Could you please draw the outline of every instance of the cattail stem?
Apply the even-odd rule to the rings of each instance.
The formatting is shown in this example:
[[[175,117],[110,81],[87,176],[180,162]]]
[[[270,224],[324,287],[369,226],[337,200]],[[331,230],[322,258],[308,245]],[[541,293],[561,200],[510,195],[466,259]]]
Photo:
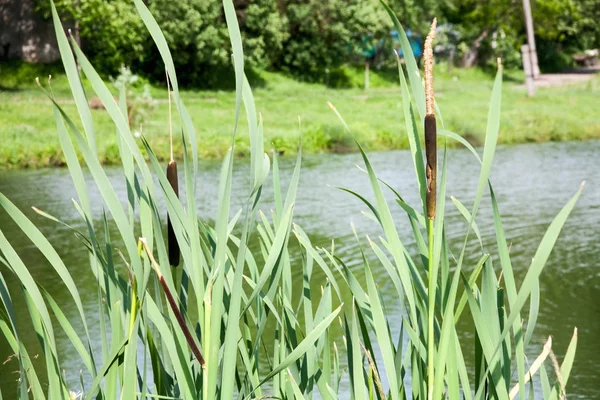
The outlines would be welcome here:
[[[426,107],[426,114],[424,120],[424,129],[426,153],[426,176],[427,180],[426,207],[428,222],[427,228],[428,232],[428,334],[427,342],[428,400],[433,400],[434,380],[434,363],[435,341],[434,328],[437,275],[434,270],[434,222],[436,211],[436,187],[437,165],[437,134],[435,114],[435,101],[433,85],[433,67],[434,63],[432,46],[437,22],[434,18],[424,46],[425,91]]]
[[[154,258],[148,246],[145,238],[140,238],[139,240],[151,262],[151,264],[155,272],[168,301],[169,304],[175,316],[177,321],[183,332],[187,342],[196,358],[203,368],[205,368],[205,361],[197,344],[188,327],[184,317],[181,313],[173,296],[159,268],[158,264]]]
[[[428,233],[428,262],[429,266],[428,285],[428,333],[427,348],[428,360],[427,364],[428,376],[428,400],[432,400],[434,380],[434,355],[435,343],[434,328],[435,306],[435,291],[437,280],[433,273],[434,233],[434,226],[433,219],[428,219],[427,229]]]

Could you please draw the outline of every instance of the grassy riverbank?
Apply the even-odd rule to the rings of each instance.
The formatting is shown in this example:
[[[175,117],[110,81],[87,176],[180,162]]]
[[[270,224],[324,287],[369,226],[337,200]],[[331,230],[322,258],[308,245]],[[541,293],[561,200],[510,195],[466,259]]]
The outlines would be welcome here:
[[[263,116],[266,142],[272,143],[285,154],[294,154],[299,138],[298,115],[302,121],[303,150],[309,153],[355,151],[352,140],[341,128],[337,118],[327,106],[327,100],[335,104],[361,142],[369,150],[408,148],[408,140],[405,133],[398,85],[388,76],[372,75],[372,88],[367,92],[361,89],[331,89],[322,85],[301,83],[279,74],[260,72],[257,81],[261,82],[255,90],[257,107]],[[519,73],[508,74],[503,91],[500,143],[513,143],[557,140],[582,140],[600,137],[600,120],[597,115],[597,99],[600,92],[600,77],[586,83],[560,87],[540,88],[532,99],[526,97]],[[18,74],[0,67],[0,168],[42,167],[63,164],[62,155],[55,129],[51,107],[47,99],[33,83],[36,71],[20,70]],[[476,144],[483,140],[492,81],[491,77],[479,70],[454,70],[451,74],[439,68],[436,77],[436,97],[445,119],[446,128],[460,134]],[[189,91],[183,91],[183,97],[199,135],[200,156],[204,158],[220,158],[229,147],[234,117],[234,93],[227,91]],[[151,87],[151,94],[159,103],[142,129],[159,157],[168,158],[168,111],[165,88]],[[104,110],[93,110],[99,154],[104,163],[119,162],[114,128]],[[52,87],[59,101],[72,116],[76,117],[76,110],[65,76],[53,76]],[[237,156],[245,156],[250,148],[244,120],[236,149]],[[353,78],[360,82],[360,72],[356,71]]]

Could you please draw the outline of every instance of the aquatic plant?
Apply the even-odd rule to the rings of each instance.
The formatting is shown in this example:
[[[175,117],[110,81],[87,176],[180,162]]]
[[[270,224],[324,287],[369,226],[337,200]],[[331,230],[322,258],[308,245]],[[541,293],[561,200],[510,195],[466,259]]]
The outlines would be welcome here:
[[[395,23],[406,59],[398,64],[402,103],[421,204],[411,206],[390,186],[380,181],[361,146],[365,177],[371,183],[373,201],[354,193],[371,210],[367,215],[383,229],[381,239],[363,238],[356,231],[358,268],[352,268],[331,249],[316,248],[302,227],[292,222],[301,164],[300,151],[285,194],[282,189],[277,151],[269,158],[264,149],[263,124],[244,72],[242,41],[232,0],[223,1],[233,52],[236,98],[231,148],[222,163],[217,212],[212,221],[200,219],[196,210],[197,192],[199,139],[179,92],[177,77],[165,38],[142,0],[134,2],[165,63],[183,146],[182,201],[178,196],[179,183],[173,158],[166,171],[143,136],[139,140],[128,125],[126,91],[121,89],[118,103],[74,40],[65,35],[55,8],[51,9],[62,59],[81,121],[77,124],[58,104],[49,89],[44,89],[53,108],[59,139],[78,197],[73,203],[85,222],[86,232],[72,228],[89,255],[89,269],[72,274],[46,237],[6,196],[0,193],[0,204],[51,265],[71,297],[79,319],[69,321],[64,310],[71,304],[58,304],[33,276],[0,228],[0,262],[19,279],[21,292],[9,287],[0,273],[0,296],[4,307],[0,327],[19,364],[18,398],[67,398],[81,394],[82,398],[241,399],[254,398],[323,399],[509,399],[535,396],[533,380],[538,380],[544,399],[564,397],[577,345],[576,330],[561,366],[554,367],[555,383],[544,366],[551,353],[550,340],[530,366],[525,351],[536,327],[539,277],[562,228],[581,192],[580,188],[549,226],[521,283],[517,285],[490,175],[499,129],[502,70],[500,62],[492,94],[483,156],[451,131],[436,127],[431,75],[427,76],[425,91],[406,35],[391,9],[382,3]],[[467,231],[458,258],[452,255],[445,228],[447,154],[445,144],[438,181],[436,143],[450,138],[466,145],[481,166],[476,194],[470,211],[456,199],[455,204],[467,222]],[[77,65],[115,124],[128,202],[123,207],[97,157],[93,122]],[[248,173],[251,183],[242,208],[231,214],[233,156],[242,104],[248,121],[251,159]],[[475,219],[487,191],[490,196],[496,236],[495,257],[482,246],[477,265],[464,265],[470,234],[479,235]],[[24,296],[32,326],[40,340],[45,369],[33,366],[30,345],[21,341],[12,296]],[[404,306],[403,314],[388,314],[372,269],[383,268]],[[416,249],[405,247],[383,192],[389,188],[411,224]],[[69,342],[85,367],[78,389],[73,387],[75,370],[63,374],[63,357],[58,351],[58,342]],[[96,313],[85,309],[75,280],[83,273],[93,274],[97,284]],[[100,222],[92,214],[92,197],[84,181],[84,169],[96,184],[104,211]],[[270,218],[260,210],[263,188],[270,174],[275,205]],[[463,342],[456,323],[468,317],[474,327],[474,344]],[[463,356],[467,348],[476,354],[476,370],[469,372]],[[302,291],[293,291],[293,271],[301,271]],[[418,122],[424,121],[426,150],[424,156]],[[99,326],[99,337],[92,337],[88,326],[92,321]],[[168,242],[163,234],[165,210],[169,221]],[[59,219],[35,208],[37,213],[60,224]],[[401,321],[400,332],[390,330],[391,321]],[[529,301],[527,324],[523,327],[522,316]],[[316,268],[328,279],[316,281]],[[345,128],[350,131],[339,112],[331,105]],[[110,233],[113,225],[119,236]]]

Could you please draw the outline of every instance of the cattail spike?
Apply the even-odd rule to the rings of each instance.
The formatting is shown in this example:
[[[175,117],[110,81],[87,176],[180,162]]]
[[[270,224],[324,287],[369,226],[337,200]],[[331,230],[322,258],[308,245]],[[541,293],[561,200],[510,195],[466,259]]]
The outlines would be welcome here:
[[[426,39],[424,49],[425,86],[426,106],[426,115],[424,121],[426,156],[427,163],[426,168],[427,187],[426,198],[427,217],[434,220],[436,211],[436,187],[437,165],[437,132],[435,114],[435,101],[433,83],[433,67],[434,63],[432,46],[435,35],[437,21],[434,17],[430,31]]]
[[[427,217],[434,220],[436,212],[436,187],[437,165],[437,135],[436,120],[434,115],[426,115],[424,123],[425,133],[425,137],[426,157],[427,161],[426,170],[427,186],[426,197]]]
[[[177,241],[172,224],[171,219],[167,215],[167,230],[168,248],[168,252],[169,262],[171,266],[175,267],[179,265],[180,261],[180,248]],[[167,179],[176,195],[178,198],[178,182],[177,165],[175,161],[170,161],[167,168]]]
[[[426,115],[434,115],[434,101],[433,78],[433,67],[434,63],[433,52],[433,43],[436,33],[437,20],[435,17],[431,25],[430,31],[426,38],[424,48],[424,54],[425,85],[426,105]]]

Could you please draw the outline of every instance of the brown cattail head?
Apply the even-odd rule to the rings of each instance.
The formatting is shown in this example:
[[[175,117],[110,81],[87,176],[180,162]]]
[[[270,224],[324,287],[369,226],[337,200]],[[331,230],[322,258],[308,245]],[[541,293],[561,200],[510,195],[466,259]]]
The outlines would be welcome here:
[[[426,159],[427,163],[426,170],[427,185],[426,200],[427,215],[429,219],[435,219],[436,199],[437,154],[437,134],[435,114],[434,112],[435,106],[435,102],[433,86],[433,67],[434,63],[432,46],[435,35],[435,31],[437,22],[434,17],[430,31],[426,39],[424,49],[425,88],[426,108],[426,114],[424,124],[426,155]]]
[[[167,227],[168,249],[169,262],[171,266],[175,267],[179,265],[180,261],[180,250],[173,228],[170,218],[167,215]],[[167,168],[167,179],[176,195],[178,197],[178,182],[177,165],[175,161],[170,161]]]
[[[426,168],[427,188],[426,197],[427,217],[434,220],[436,211],[436,185],[437,165],[436,120],[434,115],[426,115],[424,122],[425,137],[426,157],[427,164]]]

